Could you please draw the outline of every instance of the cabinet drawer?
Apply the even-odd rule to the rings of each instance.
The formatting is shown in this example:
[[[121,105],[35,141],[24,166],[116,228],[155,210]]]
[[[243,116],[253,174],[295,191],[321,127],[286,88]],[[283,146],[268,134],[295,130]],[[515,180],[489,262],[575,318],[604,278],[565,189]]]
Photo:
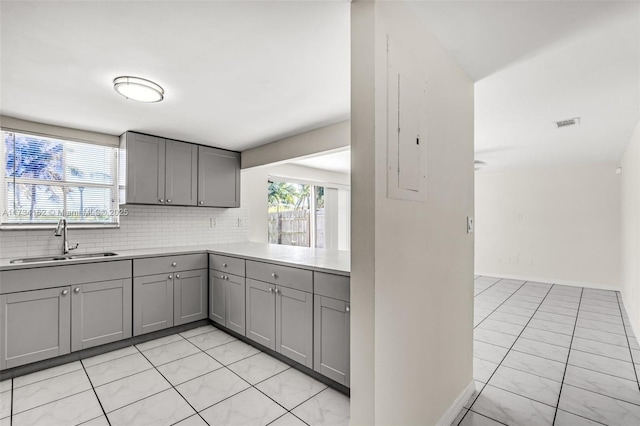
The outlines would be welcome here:
[[[1,293],[10,293],[66,286],[86,283],[131,278],[131,261],[126,259],[121,261],[110,261],[60,266],[42,267],[38,268],[4,271],[0,272]]]
[[[201,269],[207,269],[207,255],[203,253],[201,254],[180,255],[137,259],[133,260],[133,272],[135,277],[149,275],[179,271],[183,271]]]
[[[245,260],[243,259],[225,256],[214,254],[209,254],[209,268],[219,271],[235,275],[245,277]]]
[[[246,261],[246,273],[247,277],[257,280],[309,292],[313,292],[313,275],[312,271],[297,268],[252,261]]]
[[[318,272],[314,272],[314,294],[328,297],[344,301],[350,301],[350,278],[346,276]]]

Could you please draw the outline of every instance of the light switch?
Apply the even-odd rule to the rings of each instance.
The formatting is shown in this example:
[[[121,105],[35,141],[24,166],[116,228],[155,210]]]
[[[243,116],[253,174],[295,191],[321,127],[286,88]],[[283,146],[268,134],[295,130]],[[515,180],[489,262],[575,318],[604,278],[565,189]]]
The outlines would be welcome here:
[[[472,234],[474,231],[474,221],[473,217],[469,216],[467,218],[467,232],[468,234]]]

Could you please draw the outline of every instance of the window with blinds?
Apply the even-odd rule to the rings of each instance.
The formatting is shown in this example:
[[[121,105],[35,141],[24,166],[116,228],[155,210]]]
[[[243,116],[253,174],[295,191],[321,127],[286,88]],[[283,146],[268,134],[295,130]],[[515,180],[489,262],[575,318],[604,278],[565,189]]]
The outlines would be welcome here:
[[[0,146],[0,156],[4,165],[0,195],[0,225],[35,225],[55,223],[64,216],[70,224],[89,225],[118,225],[117,180],[117,148],[35,135],[24,134],[10,131],[2,131],[3,142]]]

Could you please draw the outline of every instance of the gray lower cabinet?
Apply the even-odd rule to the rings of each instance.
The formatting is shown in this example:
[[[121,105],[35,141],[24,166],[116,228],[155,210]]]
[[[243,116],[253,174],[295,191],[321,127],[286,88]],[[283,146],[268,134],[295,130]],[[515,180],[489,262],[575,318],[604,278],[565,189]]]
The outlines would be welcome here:
[[[320,295],[314,295],[314,370],[333,380],[346,386],[350,386],[350,323],[349,302],[343,301]]]
[[[275,320],[276,316],[275,289],[274,285],[251,279],[246,279],[246,336],[260,344],[273,350],[276,350],[276,327]]]
[[[240,207],[240,153],[210,147],[198,146],[198,205],[208,207]]]
[[[174,317],[173,312],[173,300],[174,296],[173,281],[173,273],[169,274],[163,274],[135,277],[133,284],[133,335],[139,335],[167,328],[173,326]]]
[[[313,294],[281,286],[274,285],[251,279],[247,279],[246,291],[247,327],[247,337],[308,367],[313,369]]]
[[[179,325],[207,318],[207,293],[208,289],[207,280],[207,269],[203,270],[195,270],[175,273],[173,285],[174,293],[174,325]]]
[[[276,351],[299,363],[313,369],[313,294],[285,287],[279,286],[276,289]]]
[[[124,279],[90,283],[73,286],[71,294],[71,350],[75,351],[116,341],[131,337],[132,333],[132,279]]]
[[[179,271],[161,274],[135,277],[133,285],[133,335],[135,336],[207,318],[207,302],[208,298],[207,273],[206,269],[188,271]]]
[[[209,318],[215,322],[235,332],[244,336],[246,334],[245,311],[245,289],[246,283],[244,277],[226,274],[219,271],[210,270],[210,299],[209,303],[210,309]]]
[[[70,335],[71,301],[70,287],[63,287],[0,295],[0,317],[2,321],[0,332],[0,369],[9,368],[66,354],[70,352]]]

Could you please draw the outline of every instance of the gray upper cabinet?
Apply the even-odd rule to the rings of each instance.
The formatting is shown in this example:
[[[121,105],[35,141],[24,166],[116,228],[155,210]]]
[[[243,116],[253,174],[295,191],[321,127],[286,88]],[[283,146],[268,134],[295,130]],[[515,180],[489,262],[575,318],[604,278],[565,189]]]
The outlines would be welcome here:
[[[120,162],[119,167],[120,203],[216,207],[240,207],[240,153],[132,132],[127,132],[120,136]]]
[[[203,319],[207,317],[207,292],[208,288],[207,281],[207,269],[201,269],[192,271],[178,272],[174,274],[174,325],[179,325]]]
[[[133,335],[139,335],[167,328],[173,326],[174,317],[173,313],[174,299],[173,280],[173,273],[169,273],[139,277],[135,277],[133,285]]]
[[[47,289],[0,295],[0,318],[2,318],[0,332],[0,369],[9,368],[66,354],[70,352],[70,326],[71,296],[69,287]]]
[[[166,153],[166,139],[131,132],[127,132],[120,137],[120,153],[119,176],[121,194],[119,203],[138,204],[164,204],[166,179],[165,175]]]
[[[71,313],[71,350],[75,351],[116,341],[131,337],[132,333],[132,279],[125,279],[97,282],[73,286],[71,293],[72,306]]]
[[[299,363],[313,369],[313,294],[285,287],[279,286],[276,289],[276,351]]]
[[[199,146],[198,163],[198,205],[208,207],[240,207],[240,153],[214,148]]]
[[[188,206],[196,206],[197,202],[197,166],[198,146],[188,143],[170,140],[166,140],[165,197],[165,204],[170,204]]]

